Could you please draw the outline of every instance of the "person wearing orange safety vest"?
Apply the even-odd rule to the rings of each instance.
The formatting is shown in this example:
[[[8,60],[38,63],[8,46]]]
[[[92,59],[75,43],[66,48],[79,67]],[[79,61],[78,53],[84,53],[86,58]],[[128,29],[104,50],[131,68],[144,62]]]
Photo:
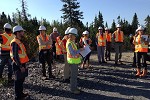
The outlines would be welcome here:
[[[56,55],[62,55],[64,53],[62,51],[62,47],[60,46],[61,40],[61,36],[58,36],[56,39],[55,48],[56,46]]]
[[[12,60],[13,60],[12,64],[15,77],[14,88],[15,86],[15,100],[22,100],[26,97],[29,95],[27,93],[23,93],[23,84],[25,80],[25,77],[29,76],[28,75],[28,67],[27,69],[26,64],[29,60],[28,55],[27,57],[26,49],[24,45],[21,40],[24,34],[24,29],[20,26],[16,26],[14,27],[13,28],[13,33],[17,36],[11,41],[10,46],[11,44],[10,51],[10,55]]]
[[[117,26],[117,30],[113,33],[113,37],[115,44],[115,66],[119,65],[118,64],[118,62],[122,64],[121,60],[122,54],[122,48],[124,40],[124,34],[122,30],[121,32],[121,26],[119,23]],[[118,57],[119,54],[119,59]]]
[[[45,64],[47,61],[48,66],[48,70],[49,78],[55,78],[52,74],[52,65],[51,67],[52,61],[52,57],[53,59],[52,54],[52,42],[50,36],[46,34],[46,30],[45,26],[41,25],[39,28],[39,32],[41,33],[37,36],[37,40],[39,45],[39,61],[42,65],[42,71],[43,77],[41,78],[46,79],[47,79],[46,72]]]
[[[106,38],[106,45],[105,58],[107,62],[107,57],[110,62],[111,58],[111,46],[112,38],[112,34],[110,33],[108,28],[106,26],[105,30]]]
[[[88,46],[91,48],[92,41],[89,37],[89,32],[87,31],[85,31],[81,34],[83,34],[83,37],[81,37],[80,42],[81,45],[83,45],[83,47]],[[83,64],[82,62],[81,68],[85,68],[83,67],[88,68],[89,68],[90,59],[91,51],[90,53],[86,55],[83,59]],[[87,66],[85,66],[85,65],[87,61]]]
[[[65,35],[60,43],[61,49],[62,47],[62,52],[64,56],[65,66],[64,64],[63,72],[64,76],[63,74],[63,78],[62,82],[67,83],[71,82],[70,81],[70,72],[71,74],[69,65],[67,61],[67,56],[66,45],[67,41],[69,38],[68,32],[71,27],[68,27],[65,31]]]
[[[68,61],[71,72],[70,83],[71,92],[75,94],[80,94],[80,91],[77,87],[77,80],[78,70],[78,66],[81,62],[80,53],[79,55],[80,51],[85,50],[82,48],[78,50],[77,47],[76,43],[75,42],[76,36],[78,35],[77,30],[76,28],[70,28],[68,32],[69,36],[69,40],[68,38],[66,45],[67,55],[67,61]]]
[[[103,28],[101,27],[98,28],[99,31],[96,35],[96,40],[97,40],[96,44],[97,46],[98,58],[99,64],[106,63],[104,59],[104,52],[106,44],[106,35],[107,34],[103,33]]]
[[[12,64],[11,66],[12,61],[10,57],[10,43],[15,37],[15,35],[11,33],[11,28],[12,28],[10,24],[8,23],[7,22],[4,26],[4,31],[6,31],[2,34],[0,34],[0,81],[2,78],[3,70],[5,65],[9,66],[8,67],[8,85],[12,83],[13,83],[12,74],[13,73],[12,68]]]
[[[147,75],[147,67],[146,58],[148,50],[148,40],[144,37],[144,33],[143,30],[144,30],[142,26],[138,27],[138,36],[134,39],[133,43],[135,44],[135,52],[137,52],[137,71],[136,76],[141,77],[143,77]],[[143,58],[143,64],[142,64],[144,68],[143,67],[143,71],[141,74],[141,58]]]

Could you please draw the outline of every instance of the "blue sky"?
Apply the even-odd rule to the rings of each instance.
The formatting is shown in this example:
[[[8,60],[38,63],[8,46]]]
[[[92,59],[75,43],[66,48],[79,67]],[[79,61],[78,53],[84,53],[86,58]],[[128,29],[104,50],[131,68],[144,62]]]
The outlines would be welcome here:
[[[148,16],[146,15],[150,15],[150,0],[78,0],[79,3],[80,1],[80,11],[84,12],[83,13],[84,19],[82,20],[84,24],[87,22],[91,23],[94,19],[96,15],[98,15],[99,10],[103,15],[104,21],[104,22],[108,21],[107,22],[110,28],[113,20],[114,18],[117,23],[117,16],[120,15],[123,20],[124,18],[130,22],[131,23],[134,13],[136,12],[138,16],[139,22],[140,24],[144,24],[144,19]],[[56,20],[60,21],[61,19],[62,12],[60,10],[62,7],[63,3],[59,0],[25,0],[27,1],[28,9],[28,13],[30,13],[32,17],[36,17],[35,16],[40,20],[41,18],[45,18],[49,21]],[[16,8],[19,8],[17,9],[21,10],[21,5],[20,0],[0,0],[0,12],[4,11],[6,15],[7,14],[13,15],[12,14],[12,12],[16,12]]]

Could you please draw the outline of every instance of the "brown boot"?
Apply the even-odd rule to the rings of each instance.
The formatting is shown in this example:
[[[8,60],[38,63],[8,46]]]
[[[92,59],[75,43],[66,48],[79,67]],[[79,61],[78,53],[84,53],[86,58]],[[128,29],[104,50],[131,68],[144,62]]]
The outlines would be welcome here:
[[[143,77],[147,75],[147,70],[145,69],[143,69],[143,73],[139,76]]]
[[[141,71],[140,68],[137,68],[137,71],[136,76],[140,76],[141,75]]]

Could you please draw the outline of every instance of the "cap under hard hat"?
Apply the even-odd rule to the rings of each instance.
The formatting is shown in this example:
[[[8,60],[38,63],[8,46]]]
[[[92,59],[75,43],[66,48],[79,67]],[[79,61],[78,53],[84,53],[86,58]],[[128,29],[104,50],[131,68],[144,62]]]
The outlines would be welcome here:
[[[67,35],[69,30],[71,27],[68,27],[65,32],[65,35]]]
[[[13,33],[20,31],[24,31],[24,30],[21,26],[17,25],[18,26],[13,27]]]
[[[45,30],[46,32],[46,27],[42,25],[41,25],[38,30],[41,31],[41,30]]]
[[[78,33],[76,28],[70,28],[68,32],[68,34],[73,34],[77,36],[78,36]]]
[[[98,30],[102,30],[104,28],[100,27],[99,26]]]
[[[84,34],[89,34],[89,32],[87,31],[85,31],[81,34],[86,35]]]
[[[9,23],[5,23],[3,28],[11,29],[12,28],[10,24]]]

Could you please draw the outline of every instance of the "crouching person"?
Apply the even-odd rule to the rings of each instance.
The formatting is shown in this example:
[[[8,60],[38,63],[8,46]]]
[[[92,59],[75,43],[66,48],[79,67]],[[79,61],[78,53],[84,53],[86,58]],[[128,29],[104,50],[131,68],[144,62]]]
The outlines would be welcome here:
[[[80,51],[84,50],[82,49],[78,50],[77,47],[76,43],[75,42],[76,36],[78,35],[77,33],[77,29],[73,28],[70,28],[68,32],[69,36],[69,40],[68,38],[66,45],[67,57],[67,61],[68,61],[71,72],[70,84],[71,92],[75,94],[80,94],[80,91],[77,87],[77,80],[78,70],[78,66],[81,62],[80,55],[79,56]]]
[[[25,80],[25,77],[29,76],[28,75],[28,69],[27,69],[25,64],[29,61],[28,57],[26,53],[26,49],[24,45],[21,41],[22,38],[24,34],[24,29],[20,26],[15,26],[13,29],[13,33],[17,36],[11,41],[11,45],[10,54],[12,60],[13,60],[12,64],[14,72],[15,78],[15,85],[14,83],[15,89],[15,100],[21,100],[28,96],[28,94],[23,93],[23,84]]]

